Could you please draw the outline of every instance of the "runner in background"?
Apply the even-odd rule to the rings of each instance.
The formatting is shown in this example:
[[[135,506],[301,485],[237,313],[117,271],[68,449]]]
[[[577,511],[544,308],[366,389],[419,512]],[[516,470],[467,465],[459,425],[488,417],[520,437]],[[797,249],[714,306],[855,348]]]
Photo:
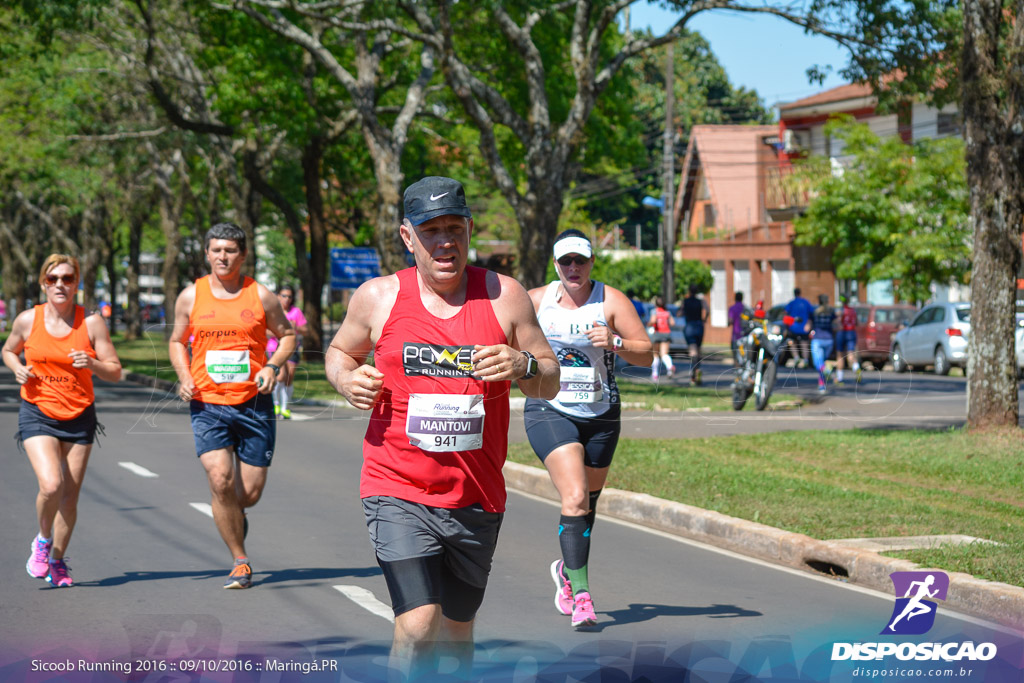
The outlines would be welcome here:
[[[294,352],[282,366],[277,376],[277,383],[272,393],[274,401],[274,413],[284,419],[291,419],[292,415],[288,405],[293,398],[295,370],[301,359],[302,343],[303,336],[308,332],[307,326],[308,322],[300,308],[295,303],[295,290],[292,286],[286,285],[278,288],[277,295],[286,316],[296,333],[296,348]],[[278,346],[277,338],[268,329],[267,357],[272,356]]]

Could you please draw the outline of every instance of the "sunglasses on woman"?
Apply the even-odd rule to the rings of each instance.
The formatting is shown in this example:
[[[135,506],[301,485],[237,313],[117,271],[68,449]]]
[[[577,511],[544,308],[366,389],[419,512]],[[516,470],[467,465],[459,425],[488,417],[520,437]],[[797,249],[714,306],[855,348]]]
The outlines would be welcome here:
[[[70,286],[77,280],[73,274],[67,274],[60,276],[47,274],[45,277],[45,282],[50,286],[56,285],[59,280],[65,285]]]
[[[568,266],[573,263],[577,266],[582,266],[590,260],[580,255],[567,255],[557,259],[557,263],[563,266]]]

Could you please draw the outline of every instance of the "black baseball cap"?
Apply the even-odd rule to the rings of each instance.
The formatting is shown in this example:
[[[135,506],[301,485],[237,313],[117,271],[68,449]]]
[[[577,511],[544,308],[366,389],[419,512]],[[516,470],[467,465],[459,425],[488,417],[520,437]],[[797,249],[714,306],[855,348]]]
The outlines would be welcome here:
[[[466,202],[464,190],[459,182],[451,178],[435,176],[428,176],[409,186],[404,192],[404,216],[412,225],[417,226],[431,219],[444,215],[456,215],[471,218],[471,212]]]

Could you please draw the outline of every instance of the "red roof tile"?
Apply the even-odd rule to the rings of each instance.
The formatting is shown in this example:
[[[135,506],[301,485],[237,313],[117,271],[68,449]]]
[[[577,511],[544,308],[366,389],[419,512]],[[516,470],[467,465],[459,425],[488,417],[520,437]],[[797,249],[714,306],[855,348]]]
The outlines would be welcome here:
[[[676,205],[680,216],[688,207],[682,205],[691,190],[686,180],[697,172],[689,169],[695,153],[707,182],[711,200],[715,207],[717,228],[742,230],[762,223],[759,195],[759,153],[763,136],[779,133],[777,125],[697,125],[692,128]]]
[[[778,104],[780,112],[803,107],[873,96],[873,92],[869,84],[859,84],[855,83],[839,86],[793,102]]]

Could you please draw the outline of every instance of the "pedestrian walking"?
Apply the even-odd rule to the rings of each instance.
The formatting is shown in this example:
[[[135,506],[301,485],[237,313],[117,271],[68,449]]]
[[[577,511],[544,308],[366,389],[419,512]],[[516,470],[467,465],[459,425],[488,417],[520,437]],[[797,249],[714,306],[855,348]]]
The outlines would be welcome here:
[[[671,333],[671,329],[675,322],[673,317],[666,307],[664,298],[658,295],[655,299],[655,306],[650,315],[648,322],[649,338],[655,346],[655,354],[651,366],[651,380],[658,381],[660,372],[660,363],[664,364],[669,378],[675,374],[675,367],[669,353]]]
[[[727,310],[727,320],[731,330],[730,341],[730,346],[734,363],[737,367],[740,363],[738,345],[738,341],[743,335],[743,314],[746,309],[743,303],[744,296],[742,292],[736,292],[734,296],[734,304]]]
[[[687,343],[690,362],[690,383],[699,386],[701,382],[701,375],[700,362],[706,321],[709,315],[709,309],[705,300],[699,296],[701,292],[699,286],[693,283],[689,287],[689,293],[682,303],[682,309],[684,320],[684,336]]]
[[[295,350],[295,334],[276,296],[265,287],[241,273],[247,251],[246,234],[233,223],[218,223],[205,236],[205,253],[211,272],[181,292],[175,305],[173,330],[169,346],[170,359],[179,379],[178,396],[189,403],[196,453],[208,476],[214,522],[235,563],[223,587],[242,590],[252,585],[252,567],[243,544],[249,527],[245,511],[256,504],[262,496],[275,448],[276,431],[271,394],[282,366]],[[280,343],[272,356],[266,360],[268,328]],[[191,361],[187,345],[191,340]]]
[[[462,185],[452,178],[429,176],[409,186],[404,193],[404,218],[398,231],[416,266],[365,282],[353,295],[345,318],[326,354],[327,378],[353,406],[371,412],[364,441],[360,494],[372,542],[390,594],[395,620],[391,664],[409,679],[437,673],[439,657],[450,656],[457,662],[456,677],[468,677],[472,667],[474,621],[484,595],[507,498],[501,469],[507,453],[510,381],[515,381],[526,396],[552,399],[559,390],[558,364],[539,326],[526,290],[514,279],[467,264],[473,222]],[[363,363],[373,351],[374,365]]]
[[[556,585],[555,606],[560,613],[571,617],[571,627],[580,631],[598,624],[589,583],[589,556],[597,502],[605,483],[621,429],[621,406],[614,371],[616,355],[635,365],[648,366],[652,361],[652,346],[641,319],[627,296],[615,288],[589,278],[594,262],[591,243],[580,230],[565,230],[556,239],[553,250],[557,280],[529,292],[542,329],[558,360],[561,381],[559,394],[551,400],[527,398],[524,411],[525,429],[531,445],[547,470],[561,500],[558,534],[562,557],[551,564],[550,571]]]
[[[836,386],[844,385],[844,371],[848,361],[859,384],[861,377],[861,369],[857,352],[857,334],[856,329],[858,321],[856,310],[850,305],[849,298],[845,295],[840,295],[841,309],[839,324],[839,329],[836,335]]]
[[[302,311],[295,303],[295,289],[288,284],[279,288],[277,292],[278,299],[286,316],[296,333],[296,349],[281,367],[277,377],[277,382],[272,393],[274,404],[275,415],[283,419],[291,419],[292,415],[289,404],[293,397],[295,370],[301,359],[302,341],[304,335],[308,333],[308,322]],[[278,339],[268,329],[267,357],[271,357],[278,347]]]
[[[785,307],[785,313],[795,319],[789,327],[797,353],[797,368],[807,367],[809,357],[809,324],[815,308],[808,300],[802,297],[800,288],[794,288],[794,298]]]
[[[46,296],[46,302],[24,311],[16,317],[2,351],[4,364],[13,372],[21,390],[18,438],[28,457],[38,481],[36,504],[38,532],[32,543],[26,570],[31,577],[46,579],[53,587],[71,587],[73,580],[67,562],[67,549],[77,521],[77,504],[98,426],[92,375],[113,383],[121,380],[122,368],[104,321],[98,313],[88,313],[74,302],[81,273],[78,260],[65,254],[51,254],[42,265],[38,281]]]
[[[833,334],[837,321],[837,317],[834,310],[829,304],[828,295],[822,294],[818,297],[819,305],[814,311],[805,328],[810,335],[812,362],[819,375],[818,382],[818,393],[825,393],[827,384],[826,362],[834,347],[834,338]]]

